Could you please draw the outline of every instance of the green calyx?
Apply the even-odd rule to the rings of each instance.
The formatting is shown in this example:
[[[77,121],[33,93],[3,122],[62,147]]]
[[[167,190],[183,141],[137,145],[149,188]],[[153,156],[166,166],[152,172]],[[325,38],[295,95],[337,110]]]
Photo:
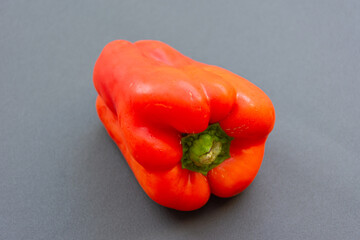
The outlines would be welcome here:
[[[230,158],[230,152],[229,152],[231,140],[234,138],[228,136],[221,128],[219,124],[217,123],[208,126],[206,130],[200,133],[196,134],[190,134],[182,138],[181,141],[183,148],[182,167],[194,171],[199,172],[205,175],[212,169],[222,163],[226,159]]]

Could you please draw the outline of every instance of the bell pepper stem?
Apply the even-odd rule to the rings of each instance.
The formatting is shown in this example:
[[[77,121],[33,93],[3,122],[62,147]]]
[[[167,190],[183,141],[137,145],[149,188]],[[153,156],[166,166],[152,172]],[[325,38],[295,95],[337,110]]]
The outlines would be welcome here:
[[[212,124],[203,132],[195,134],[190,134],[182,138],[181,142],[183,147],[182,167],[194,171],[199,172],[205,175],[213,168],[217,166],[230,157],[229,148],[230,150],[230,143],[233,138],[229,137],[221,128],[219,124]]]

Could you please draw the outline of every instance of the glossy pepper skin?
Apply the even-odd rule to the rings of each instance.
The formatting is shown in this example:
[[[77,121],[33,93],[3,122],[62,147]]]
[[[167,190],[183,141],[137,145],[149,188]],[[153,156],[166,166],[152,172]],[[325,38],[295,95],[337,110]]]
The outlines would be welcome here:
[[[99,117],[111,137],[117,144],[139,183],[150,198],[162,206],[184,211],[195,210],[205,205],[212,193],[220,197],[231,197],[243,191],[254,179],[260,167],[263,158],[266,140],[274,125],[275,119],[275,112],[271,101],[263,91],[247,80],[222,68],[194,61],[162,42],[150,40],[144,40],[133,43],[123,40],[116,40],[106,45],[95,64],[93,79],[98,94],[96,106]],[[217,123],[232,140],[230,146],[230,157],[209,171],[205,175],[182,167],[183,148],[181,142],[184,135],[203,132],[213,123]]]

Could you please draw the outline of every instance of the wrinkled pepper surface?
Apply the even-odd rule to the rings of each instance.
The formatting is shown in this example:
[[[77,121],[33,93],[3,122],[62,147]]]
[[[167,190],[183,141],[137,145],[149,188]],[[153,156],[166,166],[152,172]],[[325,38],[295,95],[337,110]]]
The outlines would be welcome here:
[[[194,61],[162,42],[150,40],[144,40],[133,43],[123,40],[116,40],[106,45],[95,64],[93,79],[98,94],[96,106],[99,117],[111,137],[117,144],[139,183],[150,198],[163,206],[179,210],[188,211],[197,209],[205,205],[211,194],[221,197],[231,197],[240,193],[253,181],[260,167],[263,158],[266,140],[274,125],[275,119],[275,112],[271,101],[265,93],[249,81],[223,68]]]

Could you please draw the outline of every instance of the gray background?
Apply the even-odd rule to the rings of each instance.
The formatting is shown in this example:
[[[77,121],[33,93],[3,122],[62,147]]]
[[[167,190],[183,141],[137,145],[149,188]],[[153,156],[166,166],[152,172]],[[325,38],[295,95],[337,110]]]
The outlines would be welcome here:
[[[298,1],[111,1],[18,1],[2,0],[0,4],[0,161],[0,239],[244,239],[359,239],[360,213],[359,105],[360,99],[360,1],[316,1],[312,0]],[[96,93],[92,81],[93,66],[104,45],[115,39],[137,40],[144,39],[155,39],[163,41],[196,60],[224,67],[247,78],[264,90],[273,101],[277,115],[277,122],[267,144],[263,165],[253,184],[239,196],[229,199],[211,198],[208,204],[200,210],[187,213],[167,209],[152,202],[140,188],[121,154],[100,123],[95,110]]]

